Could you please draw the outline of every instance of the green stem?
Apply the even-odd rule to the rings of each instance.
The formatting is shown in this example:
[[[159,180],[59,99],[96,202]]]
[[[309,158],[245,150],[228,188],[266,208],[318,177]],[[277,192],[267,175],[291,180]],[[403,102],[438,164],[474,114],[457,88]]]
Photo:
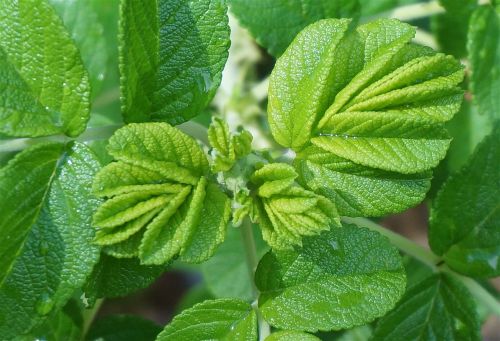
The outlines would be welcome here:
[[[397,7],[388,11],[382,12],[364,19],[363,22],[368,22],[380,18],[394,18],[398,19],[402,21],[410,21],[431,16],[438,14],[444,13],[445,9],[439,4],[439,1],[435,0],[436,1],[424,2]]]
[[[85,337],[89,329],[104,301],[104,299],[98,299],[94,304],[94,306],[90,309],[84,311],[83,316],[83,324],[82,333],[83,337]]]
[[[270,328],[269,324],[265,321],[259,309],[258,310],[257,300],[259,293],[258,289],[255,284],[254,276],[258,264],[258,260],[255,241],[253,235],[253,228],[251,222],[247,217],[243,222],[240,228],[241,236],[244,245],[246,260],[247,267],[251,283],[253,296],[255,300],[252,306],[256,312],[258,320],[259,332],[259,340],[264,341],[270,333]]]
[[[437,264],[441,262],[441,259],[429,250],[402,236],[381,226],[366,218],[352,218],[344,217],[343,220],[348,223],[353,223],[357,225],[366,227],[372,230],[376,231],[385,236],[390,240],[392,244],[405,253],[420,261],[431,268],[436,272],[440,271],[448,273],[460,281],[468,288],[472,295],[495,315],[500,316],[500,302],[478,283],[473,279],[459,274],[445,266],[437,267]]]

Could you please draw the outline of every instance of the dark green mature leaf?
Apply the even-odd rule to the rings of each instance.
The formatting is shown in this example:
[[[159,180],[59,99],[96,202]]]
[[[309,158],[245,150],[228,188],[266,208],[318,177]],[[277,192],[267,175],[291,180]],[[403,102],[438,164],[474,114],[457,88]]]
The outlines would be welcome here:
[[[280,163],[266,164],[253,174],[251,180],[257,187],[255,204],[258,214],[258,218],[262,231],[263,239],[272,247],[278,249],[290,249],[295,245],[302,245],[302,237],[316,235],[324,230],[328,230],[333,226],[340,226],[340,219],[334,205],[326,198],[304,189],[294,182],[298,175],[292,166]]]
[[[257,319],[256,314],[251,305],[243,301],[235,299],[220,299],[214,300],[206,301],[186,310],[174,318],[157,337],[157,341],[170,340],[184,341],[201,340],[253,341],[257,341]]]
[[[84,340],[91,341],[154,341],[161,330],[161,327],[149,320],[144,319],[138,316],[128,315],[111,315],[97,321],[93,324]]]
[[[348,31],[349,20],[328,19],[310,25],[299,34],[277,63],[270,78],[269,97],[269,123],[274,137],[282,145],[298,152],[296,164],[301,174],[301,181],[305,186],[326,196],[338,206],[341,215],[366,215],[375,216],[403,210],[421,201],[430,185],[430,170],[445,156],[450,140],[443,126],[460,107],[463,92],[456,86],[463,78],[463,68],[453,58],[410,43],[415,31],[413,27],[395,20],[383,19],[360,26],[355,30]],[[327,184],[317,182],[319,173],[326,177]],[[370,188],[372,199],[367,201],[366,188]]]
[[[264,340],[266,341],[320,341],[320,339],[313,335],[298,331],[278,331],[280,332],[275,332],[273,333]]]
[[[477,0],[439,0],[440,4],[446,9],[446,12],[432,17],[432,27],[442,51],[455,55],[457,57],[463,57],[467,54],[466,47],[467,37],[469,22],[472,13],[477,6]]]
[[[86,297],[94,300],[98,298],[117,297],[125,296],[150,285],[167,269],[167,265],[153,266],[142,266],[137,258],[130,258],[119,259],[105,254],[101,254],[101,258],[95,267],[87,282],[84,292]]]
[[[12,136],[38,136],[62,133],[72,136],[77,136],[85,129],[89,116],[89,100],[90,92],[88,76],[76,47],[55,11],[45,0],[26,0],[24,1],[3,1],[0,6],[0,133]]]
[[[409,290],[395,308],[379,321],[375,330],[372,340],[396,341],[403,340],[462,340],[480,340],[479,324],[475,308],[475,304],[466,288],[462,284],[445,274],[439,274],[427,279]]]
[[[390,244],[388,240],[377,233],[352,225],[348,225],[323,234],[319,237],[304,239],[304,248],[294,251],[273,251],[265,255],[259,264],[256,274],[256,284],[261,293],[259,300],[259,307],[265,319],[273,326],[278,328],[310,331],[325,330],[338,330],[364,324],[383,315],[392,308],[403,294],[406,282],[404,270],[398,251]]]
[[[475,10],[470,20],[467,48],[472,70],[471,81],[471,87],[474,101],[478,107],[480,114],[486,114],[493,118],[500,118],[500,90],[500,7],[495,8],[489,5],[479,7]]]
[[[498,261],[500,253],[500,126],[497,126],[491,135],[486,138],[478,147],[465,166],[447,181],[433,203],[430,222],[429,239],[432,250],[439,255],[443,255],[446,262],[453,269],[471,276],[482,277],[494,277],[500,275],[500,265]]]
[[[93,223],[99,228],[96,237],[96,243],[105,246],[104,252],[119,258],[128,258],[138,256],[144,265],[163,264],[179,255],[183,261],[199,263],[207,259],[214,253],[217,246],[223,241],[230,212],[230,200],[215,184],[208,182],[207,177],[209,170],[208,162],[200,146],[194,139],[165,123],[147,123],[143,124],[131,124],[118,130],[109,140],[108,151],[117,161],[106,165],[94,180],[94,191],[98,195],[109,199],[95,212]]]
[[[253,279],[249,275],[244,251],[244,246],[241,237],[240,228],[230,226],[227,233],[226,240],[220,246],[213,257],[202,264],[201,268],[205,282],[212,293],[218,298],[223,298],[234,297],[249,301],[254,299],[252,291],[252,283]],[[258,230],[254,227],[253,232],[257,250],[257,257],[260,259],[268,249],[267,245],[263,241]]]
[[[239,20],[243,26],[247,27],[260,45],[264,46],[273,56],[280,56],[298,33],[306,26],[318,20],[327,18],[356,17],[359,13],[359,6],[357,0],[339,0],[335,1],[327,0],[296,0],[292,1],[282,0],[255,0],[251,1],[243,0],[229,0],[231,5],[231,10]]]
[[[82,286],[98,259],[99,249],[91,243],[95,233],[90,224],[91,217],[99,202],[90,193],[92,179],[99,168],[98,162],[86,146],[76,143],[69,146],[54,143],[38,145],[21,152],[0,171],[0,206],[2,210],[0,217],[0,273],[2,277],[0,283],[0,335],[8,339],[15,335],[27,332],[34,326],[44,320],[50,312],[62,307],[77,288]]]
[[[166,1],[132,0],[121,0],[120,49],[121,92],[124,117],[127,122],[164,121],[174,124],[182,123],[199,114],[212,98],[221,81],[222,71],[228,56],[229,40],[229,28],[225,1],[215,0],[170,0]]]

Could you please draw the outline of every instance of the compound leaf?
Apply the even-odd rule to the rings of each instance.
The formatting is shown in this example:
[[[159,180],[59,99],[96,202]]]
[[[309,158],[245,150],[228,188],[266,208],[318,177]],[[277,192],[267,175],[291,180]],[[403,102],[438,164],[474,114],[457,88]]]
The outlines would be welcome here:
[[[93,187],[96,194],[107,199],[94,214],[94,225],[98,227],[96,243],[104,246],[104,252],[118,258],[129,258],[138,256],[144,265],[163,264],[178,256],[187,262],[202,262],[211,256],[217,247],[224,239],[230,211],[230,200],[215,184],[209,183],[206,176],[209,171],[208,161],[201,147],[194,139],[165,123],[146,123],[142,124],[131,124],[117,131],[109,140],[108,151],[117,161],[107,165],[96,176]]]
[[[256,274],[256,284],[261,294],[259,298],[259,307],[265,319],[273,326],[278,328],[314,332],[320,330],[335,330],[349,328],[372,321],[392,309],[404,292],[406,281],[403,265],[397,250],[390,244],[388,240],[377,233],[352,225],[348,225],[324,233],[320,236],[303,239],[303,248],[292,251],[272,251],[266,254],[260,262]]]
[[[122,105],[125,122],[164,121],[174,124],[182,123],[199,114],[213,97],[221,81],[222,71],[228,56],[229,43],[229,28],[225,1],[213,0],[171,0],[167,1],[131,0],[122,0],[121,5],[120,44],[120,64]]]
[[[93,245],[94,232],[91,226],[90,217],[100,202],[90,194],[92,179],[100,166],[95,157],[86,146],[77,143],[70,145],[52,143],[39,145],[27,149],[19,154],[0,170],[0,198],[2,210],[0,217],[0,274],[0,334],[8,339],[15,335],[27,332],[46,318],[50,312],[61,308],[78,288],[82,287],[98,259],[99,253],[98,247]]]
[[[500,253],[500,126],[497,126],[493,131],[477,148],[464,167],[458,172],[452,175],[442,188],[433,204],[430,221],[429,240],[432,250],[439,255],[443,255],[446,262],[451,268],[468,275],[478,277],[494,277],[500,275],[500,265],[498,261]]]
[[[445,274],[432,276],[410,289],[403,297],[396,307],[379,321],[373,335],[372,340],[394,341],[399,340],[467,340],[471,341],[480,340],[479,324],[474,301],[470,298],[470,294],[462,284]]]
[[[356,17],[359,13],[359,6],[357,0],[342,0],[338,1],[320,0],[300,0],[296,1],[276,0],[255,0],[251,1],[241,0],[230,0],[231,10],[239,20],[242,25],[248,28],[259,44],[266,48],[271,54],[277,57],[281,55],[299,32],[308,25],[318,20],[327,18]]]
[[[477,7],[470,18],[467,48],[471,66],[471,87],[473,99],[477,106],[480,114],[487,115],[493,118],[500,118],[500,98],[498,94],[500,90],[500,9],[489,5]]]
[[[3,1],[0,7],[0,125],[0,133],[12,136],[38,136],[62,133],[71,136],[77,136],[84,131],[89,117],[89,101],[90,91],[89,80],[78,50],[54,9],[45,1],[28,0],[24,1]]]
[[[188,341],[195,340],[210,340],[253,341],[257,340],[257,319],[256,314],[249,303],[236,299],[220,299],[216,300],[211,300],[197,304],[191,308],[184,311],[173,319],[157,337],[157,341],[170,340]]]
[[[300,33],[277,62],[270,79],[268,112],[271,131],[277,142],[286,147],[290,147],[298,153],[296,163],[300,173],[300,181],[305,187],[321,193],[338,205],[342,215],[364,214],[374,216],[400,211],[420,202],[429,186],[429,171],[445,156],[450,140],[443,125],[459,110],[463,92],[456,86],[463,80],[462,66],[453,58],[410,43],[415,31],[413,27],[395,20],[383,19],[362,25],[354,30],[347,30],[348,20],[328,19],[310,25]],[[325,174],[328,184],[319,184],[316,177],[320,172]],[[364,188],[370,188],[372,200],[368,200]],[[351,189],[345,184],[354,182],[356,186]],[[397,199],[401,193],[403,200]]]

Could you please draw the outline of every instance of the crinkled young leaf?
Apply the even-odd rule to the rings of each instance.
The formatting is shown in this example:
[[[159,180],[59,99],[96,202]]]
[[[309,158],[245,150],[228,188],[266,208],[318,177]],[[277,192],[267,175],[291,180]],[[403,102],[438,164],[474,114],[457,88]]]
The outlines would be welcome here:
[[[165,123],[147,123],[143,124],[131,124],[117,131],[109,140],[108,151],[117,161],[108,164],[96,176],[93,187],[96,194],[107,199],[95,213],[93,223],[98,228],[95,243],[105,246],[102,251],[117,258],[129,258],[138,256],[144,265],[163,264],[180,255],[185,262],[201,262],[209,258],[224,238],[230,211],[230,200],[216,185],[208,182],[206,175],[209,170],[208,162],[200,146],[194,139]]]
[[[144,341],[154,341],[162,328],[152,321],[144,319],[135,315],[111,315],[103,318],[99,319],[92,324],[85,339],[87,341],[135,341],[139,340]]]
[[[0,7],[0,133],[12,136],[39,136],[63,133],[70,136],[76,136],[83,132],[89,117],[89,99],[90,93],[89,80],[78,50],[57,14],[46,0],[26,0],[24,1],[2,1]]]
[[[128,295],[140,289],[145,288],[151,284],[167,269],[168,265],[142,266],[137,258],[125,259],[119,259],[102,253],[100,259],[94,268],[83,290],[86,297],[94,301],[99,298],[120,297]]]
[[[500,254],[500,124],[492,132],[477,148],[464,167],[447,181],[434,201],[431,213],[429,236],[429,240],[432,250],[439,255],[443,255],[444,259],[449,266],[455,270],[468,275],[478,277],[494,277],[500,275],[500,265],[498,261]]]
[[[249,303],[236,299],[220,299],[206,301],[184,311],[173,319],[158,336],[156,340],[160,341],[175,340],[181,341],[204,340],[247,341],[253,341],[257,340],[257,319],[256,314]]]
[[[298,175],[293,167],[287,164],[275,163],[263,166],[252,175],[251,181],[257,186],[255,203],[258,213],[258,217],[264,240],[272,247],[278,249],[289,249],[296,245],[302,245],[302,237],[316,235],[334,225],[339,225],[340,221],[335,206],[327,199],[310,191],[306,190],[295,183],[295,179]]]
[[[474,11],[470,19],[467,47],[469,57],[471,65],[471,88],[474,101],[478,107],[479,113],[488,115],[493,118],[500,118],[500,90],[500,7],[495,8],[489,4],[478,8]]]
[[[208,130],[208,139],[212,148],[211,154],[213,162],[212,167],[212,172],[228,171],[232,168],[237,159],[247,155],[251,152],[251,144],[253,137],[248,131],[244,130],[236,134],[231,134],[227,123],[221,119],[217,118],[213,118],[212,122]]]
[[[413,27],[395,20],[384,19],[364,24],[353,30],[348,30],[348,20],[328,19],[310,25],[299,34],[279,60],[271,75],[269,91],[269,122],[274,137],[282,145],[298,152],[297,166],[300,171],[302,185],[321,193],[338,205],[341,214],[352,215],[363,214],[376,216],[403,210],[420,202],[429,186],[429,170],[437,165],[446,153],[450,140],[442,123],[451,119],[460,106],[463,92],[457,87],[463,77],[462,66],[453,58],[410,43],[415,31]],[[319,184],[316,176],[322,172],[326,176],[328,184]],[[370,188],[370,194],[366,195],[366,188]]]
[[[120,65],[122,105],[125,122],[164,121],[174,124],[182,123],[199,114],[213,97],[221,81],[223,67],[227,59],[230,40],[227,13],[227,6],[223,0],[170,0],[166,1],[132,0],[122,0],[121,5],[120,46]]]
[[[279,328],[314,332],[318,330],[338,330],[364,324],[371,321],[392,309],[404,292],[406,281],[403,265],[397,250],[390,244],[388,240],[377,233],[352,225],[347,225],[341,228],[336,228],[319,236],[304,239],[303,248],[292,251],[272,251],[265,255],[260,262],[256,274],[256,284],[261,294],[259,298],[259,307],[265,319],[273,326]]]
[[[82,286],[98,259],[99,249],[93,245],[94,231],[91,226],[91,217],[99,202],[90,192],[93,177],[100,166],[95,157],[86,146],[78,143],[67,145],[53,143],[38,145],[27,149],[19,154],[0,170],[0,205],[2,209],[0,216],[0,318],[0,334],[7,339],[19,334],[27,332],[46,318],[49,313],[62,307],[76,290]]]
[[[273,56],[280,56],[298,33],[306,26],[318,20],[327,18],[356,17],[359,13],[359,6],[357,0],[339,0],[335,1],[327,0],[298,0],[294,1],[280,0],[229,0],[231,6],[231,10],[239,20],[242,25],[248,28],[259,44],[266,48]]]
[[[403,297],[394,310],[385,315],[377,324],[372,340],[388,341],[411,340],[451,340],[471,341],[480,340],[479,325],[475,304],[466,288],[462,284],[445,274],[432,276],[410,289]]]

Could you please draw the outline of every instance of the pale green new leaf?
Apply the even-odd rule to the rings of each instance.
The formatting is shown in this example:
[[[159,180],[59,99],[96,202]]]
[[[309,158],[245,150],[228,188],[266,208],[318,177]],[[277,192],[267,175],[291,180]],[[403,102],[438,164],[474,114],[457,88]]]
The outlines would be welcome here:
[[[201,262],[207,259],[214,253],[217,246],[223,241],[230,212],[230,200],[215,184],[209,183],[206,177],[209,170],[208,161],[200,146],[194,139],[165,123],[147,123],[143,124],[131,124],[117,131],[109,140],[108,151],[117,161],[108,164],[96,176],[93,186],[95,194],[108,199],[95,213],[93,223],[98,229],[95,242],[104,246],[103,252],[118,258],[129,258],[138,256],[144,265],[163,264],[178,256],[187,262]]]
[[[335,206],[327,199],[303,188],[294,182],[298,175],[292,166],[286,164],[276,163],[265,165],[253,174],[251,180],[257,186],[255,203],[258,213],[258,217],[264,240],[272,247],[278,249],[289,249],[296,245],[302,245],[302,237],[315,235],[324,230],[329,230],[331,226],[339,225],[340,221]]]
[[[61,133],[71,136],[76,136],[83,132],[89,117],[89,103],[90,89],[88,77],[78,50],[54,9],[44,0],[29,0],[17,1],[7,0],[0,3],[0,133],[12,136],[41,136]]]
[[[211,300],[200,303],[184,311],[173,319],[158,336],[156,340],[161,341],[174,340],[181,341],[204,340],[237,341],[257,341],[257,319],[256,314],[249,303],[236,299],[219,299],[217,300]]]
[[[99,249],[93,245],[94,231],[91,226],[91,217],[99,202],[91,194],[90,190],[93,178],[100,166],[95,157],[86,146],[76,143],[68,146],[53,143],[34,146],[20,153],[0,170],[0,205],[2,209],[0,216],[0,274],[0,334],[7,339],[19,334],[28,332],[31,328],[39,324],[52,312],[62,307],[76,290],[82,286],[98,259]]]
[[[415,28],[396,20],[384,19],[364,24],[353,30],[347,30],[347,21],[328,19],[310,25],[299,34],[276,64],[270,79],[268,117],[273,135],[279,143],[299,153],[295,164],[299,170],[301,183],[307,188],[318,191],[338,205],[341,214],[377,216],[403,210],[420,202],[429,186],[429,171],[445,156],[450,140],[443,125],[459,110],[463,92],[456,86],[463,80],[463,70],[459,63],[451,57],[435,53],[431,49],[414,45],[410,41],[415,33]],[[324,175],[328,182],[320,185],[320,174]],[[324,38],[324,31],[331,32]]]
[[[500,275],[500,265],[498,261],[500,256],[500,127],[498,124],[494,131],[482,141],[462,169],[450,177],[434,200],[430,219],[429,240],[432,250],[443,257],[447,264],[455,270],[470,276],[481,277],[494,277]]]
[[[229,0],[231,6],[231,10],[239,20],[242,25],[249,29],[250,33],[254,36],[258,43],[264,47],[274,56],[280,56],[298,33],[305,27],[310,24],[321,19],[330,18],[339,18],[344,17],[349,18],[356,17],[359,13],[359,6],[357,0],[296,0],[292,1],[282,0]]]
[[[404,292],[406,281],[403,265],[398,252],[387,239],[375,232],[352,225],[348,225],[324,233],[320,236],[303,239],[303,248],[292,251],[273,251],[266,254],[260,262],[256,274],[256,284],[261,294],[259,298],[259,307],[265,319],[273,326],[279,328],[314,332],[318,330],[338,330],[368,323],[392,309]]]
[[[467,46],[468,54],[471,65],[471,88],[474,102],[477,106],[480,114],[487,115],[493,118],[500,118],[500,90],[500,7],[495,8],[490,5],[485,5],[476,9],[472,15],[469,24],[469,30]]]
[[[182,123],[199,114],[212,99],[221,81],[222,71],[228,56],[229,43],[229,31],[227,13],[227,6],[224,1],[214,0],[167,0],[158,1],[140,0],[121,0],[120,40],[120,66],[122,105],[125,122],[164,121],[174,124]]]
[[[479,323],[476,311],[475,302],[471,299],[470,294],[464,286],[446,274],[432,276],[410,289],[403,297],[396,307],[378,322],[372,339],[377,341],[424,340],[476,341],[480,340]]]

